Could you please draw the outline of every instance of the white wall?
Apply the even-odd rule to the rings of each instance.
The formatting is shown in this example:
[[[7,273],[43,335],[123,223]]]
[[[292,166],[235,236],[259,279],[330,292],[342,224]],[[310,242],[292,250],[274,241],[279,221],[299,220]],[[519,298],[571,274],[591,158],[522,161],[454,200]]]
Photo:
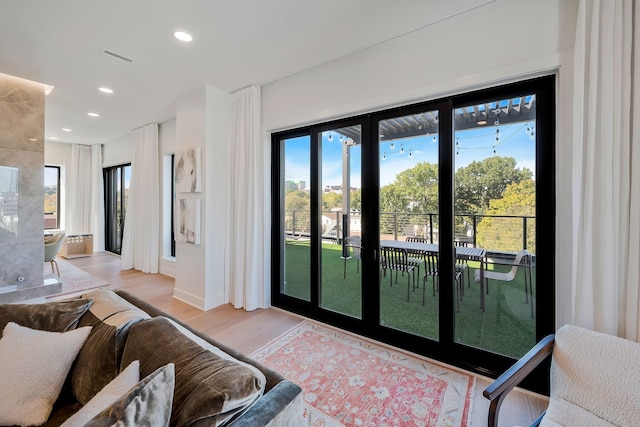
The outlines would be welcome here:
[[[103,144],[103,167],[108,167],[131,163],[133,155],[133,149],[134,141],[133,134],[129,133],[120,137],[110,140]]]
[[[557,258],[558,321],[561,325],[569,320],[571,306],[567,296],[571,286],[571,212],[570,208],[571,154],[571,76],[573,44],[577,11],[577,0],[499,0],[485,6],[344,58],[266,85],[262,88],[263,124],[267,132],[293,128],[303,125],[449,95],[554,72],[558,73],[557,170],[557,225],[558,235]]]
[[[224,277],[224,246],[225,212],[224,204],[226,181],[226,169],[228,122],[231,98],[229,94],[209,86],[206,86],[180,98],[177,103],[176,116],[176,150],[197,147],[202,147],[203,171],[202,193],[178,193],[176,198],[198,198],[202,200],[201,245],[182,243],[176,243],[176,279],[174,291],[174,297],[205,310],[229,302],[225,296]]]

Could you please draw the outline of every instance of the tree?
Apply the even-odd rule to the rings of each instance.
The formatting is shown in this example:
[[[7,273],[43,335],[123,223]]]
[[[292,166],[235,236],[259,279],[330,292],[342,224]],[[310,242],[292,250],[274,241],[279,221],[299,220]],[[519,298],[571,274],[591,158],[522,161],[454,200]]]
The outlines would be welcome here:
[[[500,215],[513,216],[517,218],[506,218],[484,217],[477,226],[477,239],[479,246],[496,250],[516,252],[523,249],[523,217],[535,217],[535,183],[531,178],[520,182],[508,185],[502,197],[490,201],[490,208],[486,211],[486,215]],[[527,249],[535,253],[535,219],[527,218]]]
[[[285,209],[292,211],[303,211],[310,212],[310,198],[308,193],[304,191],[300,190],[294,190],[289,192],[285,196]]]
[[[403,171],[398,174],[396,178],[396,182],[409,204],[407,207],[409,212],[430,213],[438,212],[438,165],[427,162],[421,162],[412,168]]]
[[[533,177],[532,172],[526,168],[516,168],[516,160],[512,157],[493,156],[480,161],[475,161],[465,167],[459,169],[455,175],[455,209],[457,214],[485,212],[490,206],[490,201],[502,198],[507,186],[511,184],[516,184]]]
[[[325,211],[329,211],[334,208],[340,208],[342,205],[342,195],[334,192],[322,193],[322,205],[323,205],[322,209]]]
[[[356,190],[352,190],[351,193],[351,197],[350,201],[351,207],[350,205],[351,210],[361,210],[361,191],[362,190],[358,189]]]

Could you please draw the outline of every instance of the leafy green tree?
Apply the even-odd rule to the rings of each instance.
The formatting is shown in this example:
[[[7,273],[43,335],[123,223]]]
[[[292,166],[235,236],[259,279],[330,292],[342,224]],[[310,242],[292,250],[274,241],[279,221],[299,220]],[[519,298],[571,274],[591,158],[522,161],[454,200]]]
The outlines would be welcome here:
[[[490,201],[502,198],[507,186],[533,177],[532,172],[526,168],[516,168],[516,159],[512,157],[493,156],[480,161],[475,161],[465,167],[459,169],[455,175],[455,209],[457,214],[485,212],[490,206]]]
[[[361,210],[361,191],[362,190],[358,189],[357,190],[353,190],[352,189],[350,198],[351,196],[350,202],[351,206],[351,210]]]
[[[485,217],[479,222],[477,230],[477,239],[479,246],[496,250],[517,252],[522,249],[523,223],[522,216],[535,217],[535,182],[531,179],[527,179],[520,182],[508,185],[502,197],[490,201],[490,206],[486,213],[488,215],[497,215],[514,216],[518,218],[505,218]],[[535,219],[527,218],[527,249],[535,254]]]
[[[322,193],[322,203],[324,211],[328,211],[334,208],[340,208],[342,205],[342,195],[334,192]]]
[[[398,174],[395,181],[408,202],[407,210],[411,212],[428,213],[438,212],[438,165],[427,162],[421,162],[412,168],[403,171]]]
[[[310,197],[308,193],[304,191],[300,190],[294,190],[289,192],[285,196],[285,209],[292,211],[303,211],[310,212]]]

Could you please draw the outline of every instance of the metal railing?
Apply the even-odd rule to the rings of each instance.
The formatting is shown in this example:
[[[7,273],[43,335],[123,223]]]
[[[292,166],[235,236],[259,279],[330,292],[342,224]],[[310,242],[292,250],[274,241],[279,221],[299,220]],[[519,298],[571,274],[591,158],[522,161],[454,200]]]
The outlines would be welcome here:
[[[535,252],[535,216],[510,215],[456,214],[455,219],[455,240],[466,244],[485,247],[489,250],[516,252],[521,249],[528,249]],[[427,238],[430,243],[438,243],[439,239],[438,224],[438,214],[434,213],[380,212],[380,233],[383,238],[398,240],[410,236],[421,236]],[[284,215],[285,233],[291,236],[298,237],[302,236],[309,237],[311,233],[310,212],[285,210]],[[341,241],[343,236],[343,213],[340,211],[322,212],[322,238]],[[349,216],[349,234],[360,234],[359,224],[361,216],[360,212],[352,212]],[[481,235],[481,241],[477,238]]]

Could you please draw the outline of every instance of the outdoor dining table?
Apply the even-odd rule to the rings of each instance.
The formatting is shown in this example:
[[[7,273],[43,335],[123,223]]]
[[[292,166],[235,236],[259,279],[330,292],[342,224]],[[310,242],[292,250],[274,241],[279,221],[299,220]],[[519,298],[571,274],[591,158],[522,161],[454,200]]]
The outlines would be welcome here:
[[[485,293],[484,266],[486,262],[486,250],[478,247],[473,247],[455,246],[456,254],[456,258],[471,261],[478,261],[480,264],[480,307],[483,312],[485,308]],[[435,252],[439,252],[439,248],[438,244],[418,242],[411,242],[396,240],[380,240],[380,248],[386,247],[390,248],[403,249],[410,253]]]

